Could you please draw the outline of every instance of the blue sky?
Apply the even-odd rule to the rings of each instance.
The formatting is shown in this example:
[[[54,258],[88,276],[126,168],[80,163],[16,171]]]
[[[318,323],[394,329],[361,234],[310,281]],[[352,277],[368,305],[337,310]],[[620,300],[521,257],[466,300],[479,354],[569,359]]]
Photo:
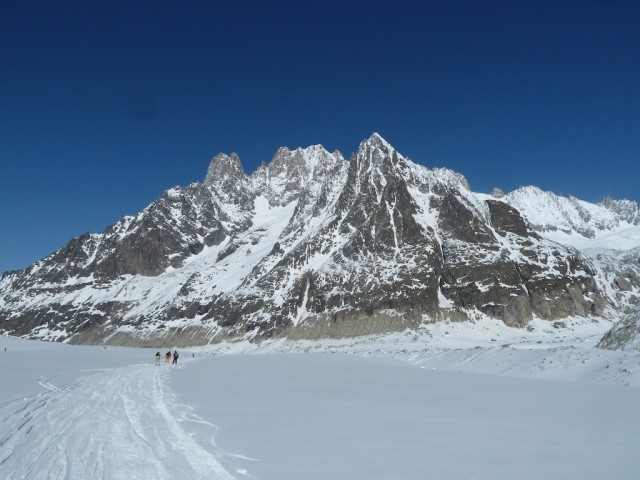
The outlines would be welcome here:
[[[402,153],[429,167],[447,167],[466,175],[474,191],[489,192],[496,185],[507,192],[525,184],[595,202],[607,195],[640,201],[640,3],[634,0],[514,1],[336,2],[332,1],[140,2],[33,1],[5,0],[0,3],[0,156],[2,163],[0,198],[0,271],[28,266],[86,231],[100,232],[124,215],[136,213],[171,187],[202,180],[211,157],[220,152],[237,152],[249,174],[263,160],[269,161],[278,148],[320,144],[349,156],[370,133],[377,131]]]

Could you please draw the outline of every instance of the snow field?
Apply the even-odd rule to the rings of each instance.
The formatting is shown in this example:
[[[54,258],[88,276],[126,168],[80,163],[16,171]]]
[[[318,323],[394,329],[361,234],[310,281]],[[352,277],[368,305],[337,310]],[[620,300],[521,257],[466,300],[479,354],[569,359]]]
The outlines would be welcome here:
[[[173,391],[186,392],[199,378],[211,379],[200,386],[208,399],[193,406],[198,415],[214,420],[219,429],[217,440],[221,450],[240,451],[249,459],[227,457],[222,460],[230,471],[250,472],[253,479],[410,479],[421,478],[448,479],[568,479],[636,478],[640,462],[636,452],[640,439],[640,417],[637,413],[640,389],[587,383],[546,381],[419,368],[394,359],[320,354],[274,354],[265,356],[226,356],[203,359],[170,378]],[[178,394],[184,402],[190,395]]]
[[[566,328],[557,331],[548,322],[534,321],[530,330],[516,330],[489,321],[430,325],[419,331],[384,336],[317,342],[271,341],[258,346],[245,343],[223,344],[182,352],[178,367],[153,366],[155,350],[72,346],[0,337],[0,479],[274,479],[492,479],[636,479],[640,466],[640,413],[640,354],[596,349],[594,344],[608,324],[566,319]]]

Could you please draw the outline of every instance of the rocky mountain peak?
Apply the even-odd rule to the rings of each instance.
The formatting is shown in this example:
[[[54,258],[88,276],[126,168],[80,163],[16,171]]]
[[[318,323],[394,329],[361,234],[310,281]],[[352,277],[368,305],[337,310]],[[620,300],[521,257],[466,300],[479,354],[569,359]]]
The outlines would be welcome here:
[[[388,142],[378,133],[374,132],[369,138],[360,143],[360,149],[367,146],[373,147],[382,149],[388,152],[395,151],[394,147]]]
[[[397,161],[399,155],[397,151],[393,146],[377,133],[373,133],[369,138],[360,143],[359,149],[356,154],[357,158],[366,162],[373,162],[374,165],[378,164],[386,159],[394,159]]]
[[[208,186],[218,197],[223,203],[234,204],[241,204],[245,205],[250,204],[255,196],[252,189],[249,179],[245,173],[240,160],[236,153],[233,153],[229,156],[221,152],[212,159],[208,168],[204,181],[204,185]]]
[[[223,153],[220,153],[212,158],[204,180],[204,185],[217,185],[229,178],[240,179],[246,176],[239,158],[237,154],[232,152],[230,156]]]
[[[497,187],[494,187],[491,193],[491,196],[495,198],[500,199],[504,198],[506,194],[505,193],[504,191]]]
[[[356,192],[367,190],[371,187],[379,201],[383,189],[390,179],[404,177],[404,175],[398,167],[398,162],[405,159],[384,139],[379,134],[375,133],[366,140],[360,143],[358,150],[351,160],[350,173]]]
[[[330,153],[322,145],[315,145],[305,148],[298,148],[291,150],[286,147],[279,148],[271,161],[268,165],[264,165],[253,174],[251,178],[255,189],[265,195],[271,205],[286,205],[299,198],[302,193],[314,197],[318,195],[321,186],[346,163],[340,152]]]

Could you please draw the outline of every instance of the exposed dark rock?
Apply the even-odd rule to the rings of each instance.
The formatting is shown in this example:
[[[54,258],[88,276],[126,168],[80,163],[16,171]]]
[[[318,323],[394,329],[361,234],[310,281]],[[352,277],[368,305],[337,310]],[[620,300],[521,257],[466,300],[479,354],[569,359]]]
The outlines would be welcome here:
[[[522,237],[528,237],[540,240],[540,236],[530,229],[528,227],[524,220],[516,209],[503,202],[498,201],[486,200],[491,217],[491,222],[493,226],[500,234],[504,235],[508,233],[512,233]]]
[[[618,288],[623,291],[633,291],[633,287],[631,283],[627,280],[623,278],[616,278],[615,283]]]

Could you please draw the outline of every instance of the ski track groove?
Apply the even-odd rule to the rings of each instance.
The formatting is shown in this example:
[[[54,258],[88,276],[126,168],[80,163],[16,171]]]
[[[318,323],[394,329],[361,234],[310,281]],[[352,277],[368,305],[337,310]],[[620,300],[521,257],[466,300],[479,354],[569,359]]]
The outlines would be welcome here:
[[[173,395],[166,389],[168,368],[141,364],[91,374],[61,386],[54,385],[51,379],[43,379],[38,382],[46,391],[40,394],[0,403],[0,479],[5,480],[67,480],[82,479],[119,480],[188,478],[193,479],[231,479],[235,478],[219,462],[221,455],[212,441],[210,450],[203,448],[181,425],[181,420],[200,421],[215,430],[215,425],[194,418],[188,413],[181,414],[177,409],[189,407],[175,404]]]

